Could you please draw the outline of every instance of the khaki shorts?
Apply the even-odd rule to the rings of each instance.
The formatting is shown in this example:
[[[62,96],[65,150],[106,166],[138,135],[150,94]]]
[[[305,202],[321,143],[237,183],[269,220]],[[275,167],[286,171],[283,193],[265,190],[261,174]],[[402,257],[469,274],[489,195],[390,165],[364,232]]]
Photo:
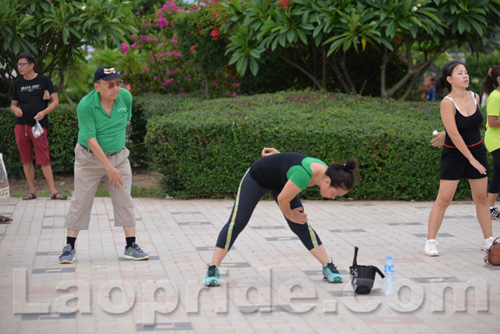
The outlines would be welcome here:
[[[94,197],[99,185],[103,180],[111,198],[113,207],[115,226],[131,226],[135,225],[135,213],[131,195],[132,175],[130,163],[128,157],[130,153],[128,149],[124,148],[120,151],[112,155],[107,156],[108,161],[124,176],[122,185],[119,190],[112,186],[104,168],[94,155],[78,143],[75,148],[74,181],[74,189],[66,219],[65,227],[72,230],[88,230]]]

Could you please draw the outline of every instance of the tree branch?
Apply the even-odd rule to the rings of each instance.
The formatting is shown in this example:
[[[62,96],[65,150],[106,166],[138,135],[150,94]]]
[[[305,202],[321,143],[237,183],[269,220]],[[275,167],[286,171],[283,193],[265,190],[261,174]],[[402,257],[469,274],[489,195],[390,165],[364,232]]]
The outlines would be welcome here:
[[[297,69],[307,76],[313,83],[317,89],[321,90],[321,85],[319,81],[310,73],[305,69],[295,62],[292,61],[286,57],[285,57],[281,55],[279,57],[289,64]]]
[[[388,90],[384,89],[381,93],[382,97],[388,97],[394,94],[400,89],[410,80],[415,76],[422,73],[429,67],[436,58],[440,56],[443,52],[452,47],[458,45],[457,41],[449,44],[450,45],[445,45],[444,39],[441,43],[441,45],[430,58],[414,66],[412,66],[412,70],[407,72],[401,79]],[[384,79],[385,77],[385,70],[384,72]],[[389,60],[387,58],[387,63]]]
[[[342,74],[334,58],[333,57],[331,61],[328,61],[328,64],[331,66],[345,93],[347,93],[349,92],[349,88],[347,84],[343,78]]]

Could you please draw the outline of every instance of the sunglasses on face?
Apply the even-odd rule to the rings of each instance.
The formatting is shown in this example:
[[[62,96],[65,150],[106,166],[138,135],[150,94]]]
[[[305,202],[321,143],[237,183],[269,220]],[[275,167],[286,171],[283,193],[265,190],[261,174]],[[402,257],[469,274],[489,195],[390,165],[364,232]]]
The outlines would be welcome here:
[[[116,87],[121,87],[123,84],[123,80],[119,80],[119,81],[111,83],[105,84],[104,84],[101,82],[99,82],[99,86],[100,85],[108,89],[112,89]]]

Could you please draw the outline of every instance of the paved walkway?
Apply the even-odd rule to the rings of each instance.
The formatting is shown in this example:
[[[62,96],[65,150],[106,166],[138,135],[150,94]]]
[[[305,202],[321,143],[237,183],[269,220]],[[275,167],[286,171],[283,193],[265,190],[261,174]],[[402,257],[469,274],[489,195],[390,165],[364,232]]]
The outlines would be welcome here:
[[[223,285],[218,288],[204,288],[203,281],[207,264],[211,258],[218,232],[229,215],[232,205],[231,200],[183,200],[135,199],[138,242],[150,256],[149,261],[134,262],[121,259],[125,242],[122,229],[113,227],[112,205],[109,198],[95,199],[90,230],[80,233],[77,243],[77,262],[69,265],[58,265],[58,258],[65,240],[64,219],[70,201],[52,201],[46,198],[28,201],[13,198],[0,203],[0,213],[14,216],[14,222],[0,225],[0,333],[220,333],[498,333],[500,329],[500,268],[483,264],[482,239],[473,204],[466,202],[451,204],[438,238],[441,257],[429,258],[422,254],[431,202],[347,202],[303,201],[311,223],[315,228],[344,278],[344,284],[323,283],[320,266],[288,228],[274,202],[264,201],[259,204],[247,228],[241,235],[221,267]],[[382,269],[386,255],[392,255],[395,263],[397,295],[385,296],[382,281],[378,276],[371,295],[355,296],[350,284],[348,270],[352,262],[354,244],[360,247],[359,263],[375,265]],[[494,231],[498,236],[500,222],[494,222]]]

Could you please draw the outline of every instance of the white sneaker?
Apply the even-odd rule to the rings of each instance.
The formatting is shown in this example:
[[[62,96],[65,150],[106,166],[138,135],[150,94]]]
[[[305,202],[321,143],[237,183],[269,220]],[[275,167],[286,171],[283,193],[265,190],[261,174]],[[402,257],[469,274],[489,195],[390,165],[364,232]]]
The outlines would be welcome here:
[[[439,253],[437,249],[438,242],[434,239],[430,239],[432,240],[427,240],[424,249],[424,254],[427,256],[439,256]]]
[[[484,240],[484,242],[482,250],[487,251],[491,247],[494,240],[494,236],[490,237]]]

